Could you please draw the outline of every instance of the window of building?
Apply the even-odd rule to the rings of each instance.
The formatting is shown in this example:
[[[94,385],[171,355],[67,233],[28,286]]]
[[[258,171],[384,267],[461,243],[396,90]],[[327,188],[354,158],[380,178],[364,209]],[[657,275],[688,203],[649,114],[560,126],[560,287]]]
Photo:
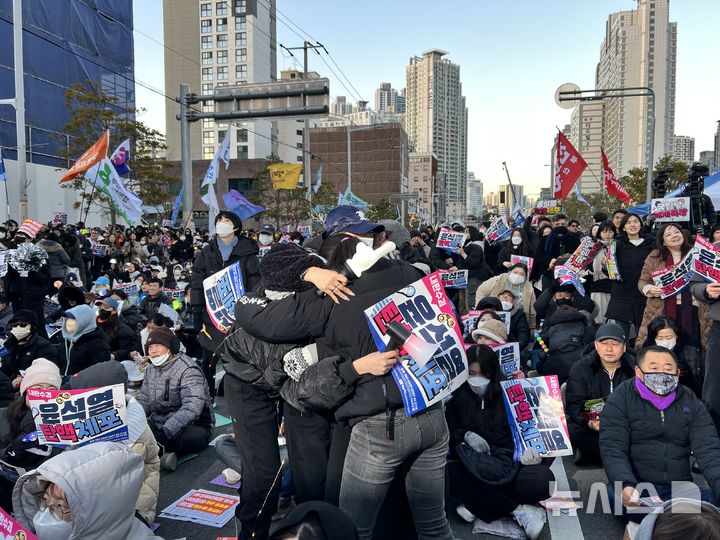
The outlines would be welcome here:
[[[211,33],[212,31],[212,20],[207,19],[209,20],[201,20],[201,33]]]
[[[238,30],[242,30],[246,29],[246,25],[247,25],[245,16],[240,16],[242,17],[236,17],[235,20],[235,29]]]
[[[242,63],[247,62],[247,49],[245,48],[235,49],[235,59],[236,63]]]
[[[218,51],[217,54],[217,63],[220,64],[227,64],[228,62],[228,51]]]
[[[216,22],[216,31],[219,32],[223,32],[227,31],[227,18],[218,18]]]
[[[297,155],[297,159],[296,157],[297,162],[303,162],[304,160],[304,159],[303,155],[299,155],[298,157]]]
[[[301,136],[302,136],[304,132],[302,131],[304,130],[296,130],[296,135]]]
[[[248,132],[246,129],[242,128],[238,128],[237,133],[237,142],[239,143],[244,142],[248,142]]]
[[[248,151],[248,146],[244,145],[240,146],[237,146],[237,158],[240,159],[248,159],[249,152]]]
[[[296,144],[296,148],[300,150],[304,149],[303,148],[303,144],[299,142],[297,143]]]
[[[212,131],[203,131],[203,144],[213,144],[215,140],[214,137],[214,132]]]
[[[202,91],[203,95],[212,95],[213,93],[213,84],[211,83],[203,83],[202,86]]]
[[[209,81],[213,79],[213,69],[214,68],[211,67],[207,68],[202,68],[202,80],[205,81]]]
[[[208,129],[212,127],[212,122],[214,122],[210,119],[203,119],[202,122],[202,126],[204,129]]]
[[[228,35],[226,34],[218,34],[216,37],[216,44],[217,48],[227,48],[228,44]]]
[[[218,67],[217,70],[217,79],[220,80],[227,80],[228,78],[228,68],[229,67],[226,66],[222,67]]]
[[[244,195],[247,197],[257,196],[257,192],[255,184],[253,178],[228,178],[228,185],[229,189],[233,189]]]
[[[247,33],[245,32],[239,32],[235,34],[235,45],[238,46],[246,46],[247,44]]]
[[[214,148],[212,147],[203,147],[203,159],[208,160],[209,160],[213,159],[214,155]]]
[[[213,62],[213,53],[211,52],[202,52],[202,64],[205,65],[211,65]]]
[[[243,14],[247,12],[247,4],[246,0],[234,0],[234,9],[236,14]]]
[[[201,43],[202,49],[211,49],[212,47],[212,37],[210,36],[203,36],[201,39]]]
[[[212,16],[212,8],[211,3],[203,3],[200,5],[201,13],[201,17],[208,17]]]
[[[220,16],[221,15],[227,15],[227,3],[224,1],[219,1],[221,2],[216,2],[216,15]]]
[[[221,130],[223,131],[218,131],[218,142],[223,141],[225,137],[227,130]]]
[[[237,65],[236,68],[236,78],[240,79],[241,78],[247,78],[247,65],[242,64],[244,65]]]

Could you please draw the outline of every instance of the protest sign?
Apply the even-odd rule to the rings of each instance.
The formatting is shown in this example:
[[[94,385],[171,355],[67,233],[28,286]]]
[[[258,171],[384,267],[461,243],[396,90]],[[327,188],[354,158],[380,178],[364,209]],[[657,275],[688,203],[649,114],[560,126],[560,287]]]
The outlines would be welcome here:
[[[38,537],[36,536],[29,530],[20,525],[12,516],[0,507],[0,538],[10,540],[38,540]]]
[[[505,324],[507,333],[509,334],[510,330],[511,318],[512,314],[508,311],[496,311],[495,313],[498,315],[503,322]]]
[[[100,257],[104,257],[106,254],[108,246],[106,244],[102,244],[98,242],[91,241],[91,249],[94,256]]]
[[[696,251],[693,247],[677,264],[652,271],[651,273],[655,286],[662,289],[661,298],[667,298],[676,295],[688,286],[693,276],[694,258]]]
[[[702,236],[698,235],[695,242],[696,255],[693,262],[693,271],[708,281],[717,283],[720,282],[720,248],[718,248],[711,242]]]
[[[690,197],[678,197],[676,198],[668,198],[652,199],[650,214],[654,217],[656,222],[681,222],[690,220]]]
[[[506,344],[491,345],[491,348],[494,350],[498,357],[502,372],[507,378],[512,378],[513,372],[520,370],[520,351],[518,342],[504,343]]]
[[[308,224],[307,226],[298,226],[296,230],[301,234],[302,234],[304,238],[308,238],[312,235],[311,228]]]
[[[441,228],[440,232],[438,235],[436,243],[436,247],[440,248],[452,253],[458,253],[460,248],[464,246],[467,236],[464,232],[457,232],[449,228]]]
[[[490,244],[494,244],[510,237],[512,231],[508,224],[505,216],[501,216],[492,222],[490,226],[487,230],[485,236],[486,241]]]
[[[128,439],[128,427],[124,386],[121,384],[91,389],[71,390],[44,390],[30,387],[27,391],[28,403],[38,431],[38,440],[41,445],[47,445],[63,448],[79,446],[98,441],[119,441]]]
[[[53,212],[53,218],[52,222],[56,224],[68,225],[67,224],[67,213],[63,212]]]
[[[22,223],[19,227],[17,231],[18,232],[26,234],[31,238],[34,238],[37,234],[42,229],[43,225],[35,220],[27,218]]]
[[[557,199],[551,199],[547,200],[541,200],[536,202],[536,206],[534,209],[534,214],[557,214],[561,212],[561,201]]]
[[[179,313],[170,306],[166,304],[160,304],[160,306],[158,309],[158,313],[164,316],[169,319],[175,325],[177,324],[180,318]]]
[[[560,281],[560,285],[568,284],[572,284],[581,296],[585,297],[585,290],[581,279],[575,271],[563,265],[559,265],[554,267],[554,278]]]
[[[504,399],[515,447],[514,460],[519,461],[527,448],[533,448],[543,457],[569,456],[573,454],[562,401],[560,386],[556,375],[549,376],[501,381]]]
[[[214,326],[223,333],[227,332],[232,325],[235,319],[234,311],[237,300],[244,295],[244,286],[239,261],[203,280],[204,295],[207,311]]]
[[[258,257],[260,259],[262,259],[263,256],[269,252],[272,246],[268,246],[259,246],[259,250]]]
[[[477,324],[478,319],[485,310],[469,310],[467,314],[462,316],[461,318],[463,325],[463,331],[464,335],[469,335],[475,328]]]
[[[608,274],[609,280],[622,281],[619,271],[617,260],[617,241],[613,240],[608,247],[606,253],[605,261],[606,267]]]
[[[459,387],[467,378],[467,361],[461,333],[463,327],[455,320],[453,306],[446,296],[438,271],[411,284],[365,310],[371,333],[379,350],[384,350],[391,339],[387,332],[387,325],[393,321],[400,323],[428,343],[439,345],[435,355],[422,367],[409,356],[403,356],[391,371],[402,397],[407,415],[411,415],[441,401]]]
[[[511,255],[510,260],[511,265],[514,265],[516,263],[521,263],[526,265],[528,269],[528,275],[530,275],[532,271],[534,261],[534,257],[530,257],[515,255]]]
[[[179,300],[177,301],[183,302],[184,298],[184,291],[180,289],[176,288],[163,288],[163,292],[169,297],[174,300]]]
[[[604,410],[605,398],[597,398],[595,399],[588,400],[583,404],[583,408],[581,412],[581,416],[586,420],[591,421],[589,420],[595,421],[600,419],[603,408]]]
[[[114,287],[116,289],[122,290],[127,294],[129,298],[138,298],[139,296],[140,289],[138,284],[134,282],[132,283],[121,283],[115,282]]]
[[[159,517],[196,523],[217,528],[223,527],[235,515],[235,508],[239,502],[239,497],[202,489],[190,491],[178,500],[167,507],[160,513]]]
[[[589,236],[582,237],[582,239],[578,247],[566,262],[565,265],[573,270],[577,273],[586,269],[591,264],[601,245],[599,241],[595,241]]]
[[[449,271],[439,270],[443,286],[448,289],[466,289],[468,285],[468,270],[459,270],[451,272]]]
[[[0,250],[0,277],[7,275],[9,263],[12,250]]]

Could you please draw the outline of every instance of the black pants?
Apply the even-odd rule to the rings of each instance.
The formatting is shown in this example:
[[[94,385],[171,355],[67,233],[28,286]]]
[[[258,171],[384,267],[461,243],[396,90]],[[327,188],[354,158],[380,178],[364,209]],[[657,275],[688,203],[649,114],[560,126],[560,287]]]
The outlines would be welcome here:
[[[714,321],[711,326],[705,358],[705,375],[702,390],[702,398],[714,422],[719,433],[720,431],[720,358],[717,356],[720,355],[720,321]]]
[[[262,540],[268,537],[272,516],[277,510],[281,479],[278,474],[280,470],[280,459],[278,443],[277,402],[265,393],[258,390],[251,385],[228,375],[225,379],[225,394],[229,413],[233,422],[233,428],[242,466],[242,481],[240,491],[240,502],[236,509],[236,516],[241,526],[240,540],[253,538]]]
[[[208,384],[211,398],[216,398],[216,391],[215,378],[217,362],[219,358],[219,355],[215,355],[213,352],[203,349],[202,358],[202,370]]]
[[[601,456],[599,446],[599,432],[578,426],[572,425],[568,428],[573,448],[579,450],[581,459],[584,464],[593,465],[598,465],[602,466]]]
[[[174,452],[180,455],[198,453],[207,447],[211,439],[212,433],[211,428],[192,424],[187,426],[171,439],[167,437],[161,427],[151,423],[150,427],[157,441],[164,448],[164,452]]]
[[[450,462],[448,466],[450,481],[450,488],[452,496],[458,499],[477,517],[486,522],[491,522],[508,515],[520,504],[529,504],[534,505],[550,496],[550,482],[554,480],[554,475],[546,465],[537,465],[521,466],[514,480],[505,486],[494,486],[486,484],[472,476],[460,462]]]

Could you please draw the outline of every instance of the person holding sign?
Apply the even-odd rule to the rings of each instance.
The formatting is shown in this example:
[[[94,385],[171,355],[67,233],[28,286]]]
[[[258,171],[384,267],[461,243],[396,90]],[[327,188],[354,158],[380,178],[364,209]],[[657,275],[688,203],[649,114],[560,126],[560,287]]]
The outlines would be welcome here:
[[[503,291],[507,291],[511,292],[515,299],[515,305],[522,308],[527,315],[531,333],[536,327],[535,294],[534,290],[528,279],[528,268],[522,263],[515,263],[509,267],[507,273],[496,276],[486,281],[479,286],[476,293],[475,305],[484,297],[496,297]]]
[[[511,260],[512,255],[527,257],[532,257],[535,253],[527,238],[525,232],[522,228],[514,228],[509,239],[503,243],[503,246],[498,255],[496,273],[501,274],[507,271],[512,265]]]
[[[600,452],[609,483],[610,501],[614,500],[615,490],[619,490],[624,508],[639,507],[639,484],[650,483],[662,500],[678,496],[681,490],[677,483],[684,483],[695,492],[699,491],[702,500],[715,504],[720,500],[720,437],[705,407],[691,391],[678,383],[678,366],[674,353],[663,347],[651,346],[643,349],[638,353],[635,377],[621,384],[607,399],[600,421]],[[690,464],[692,452],[710,488],[694,486]],[[627,517],[634,522],[645,515],[629,513]]]
[[[608,249],[614,241],[617,234],[613,223],[609,221],[604,221],[598,225],[595,233],[593,239],[600,243],[600,248],[594,257],[589,269],[591,281],[591,298],[597,307],[597,310],[594,321],[597,324],[604,324],[606,319],[605,314],[610,301],[612,282],[609,276],[607,263]]]
[[[638,282],[638,288],[647,298],[642,320],[636,342],[636,348],[641,348],[647,337],[647,327],[651,321],[660,316],[665,315],[677,321],[684,342],[702,344],[704,349],[707,344],[706,337],[709,333],[710,319],[706,305],[694,306],[691,290],[688,286],[691,278],[687,275],[681,278],[682,282],[678,284],[678,280],[673,279],[671,285],[674,289],[668,297],[654,280],[652,273],[677,264],[692,250],[687,233],[674,223],[668,223],[661,226],[656,233],[656,248],[647,257]]]
[[[476,517],[488,523],[510,515],[522,526],[529,538],[536,539],[543,529],[543,510],[537,506],[539,501],[547,499],[550,495],[550,483],[554,481],[554,475],[534,450],[527,450],[518,463],[513,462],[514,446],[500,384],[503,379],[497,355],[488,346],[480,345],[468,348],[468,381],[455,392],[446,409],[451,449],[461,460],[447,463],[451,494],[462,502],[456,511],[465,521],[473,522]]]

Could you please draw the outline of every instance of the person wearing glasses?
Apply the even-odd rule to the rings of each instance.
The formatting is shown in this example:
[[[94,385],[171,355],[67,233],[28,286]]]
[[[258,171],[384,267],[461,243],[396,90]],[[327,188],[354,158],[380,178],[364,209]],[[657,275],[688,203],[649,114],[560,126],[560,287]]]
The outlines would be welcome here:
[[[4,357],[0,368],[10,379],[14,388],[19,388],[22,378],[21,373],[28,369],[35,358],[45,358],[55,363],[62,372],[63,366],[59,358],[57,350],[49,341],[38,334],[38,325],[35,313],[29,310],[19,310],[12,317],[8,325],[7,338],[4,345],[8,352],[8,356]]]
[[[21,476],[16,485],[13,495],[14,516],[19,523],[32,531],[41,539],[59,539],[80,538],[87,540],[138,539],[156,538],[151,530],[135,515],[135,505],[143,480],[143,460],[125,445],[113,442],[97,442],[68,452],[64,452],[46,461],[36,469]],[[104,497],[98,497],[98,493],[112,493],[112,505]]]

